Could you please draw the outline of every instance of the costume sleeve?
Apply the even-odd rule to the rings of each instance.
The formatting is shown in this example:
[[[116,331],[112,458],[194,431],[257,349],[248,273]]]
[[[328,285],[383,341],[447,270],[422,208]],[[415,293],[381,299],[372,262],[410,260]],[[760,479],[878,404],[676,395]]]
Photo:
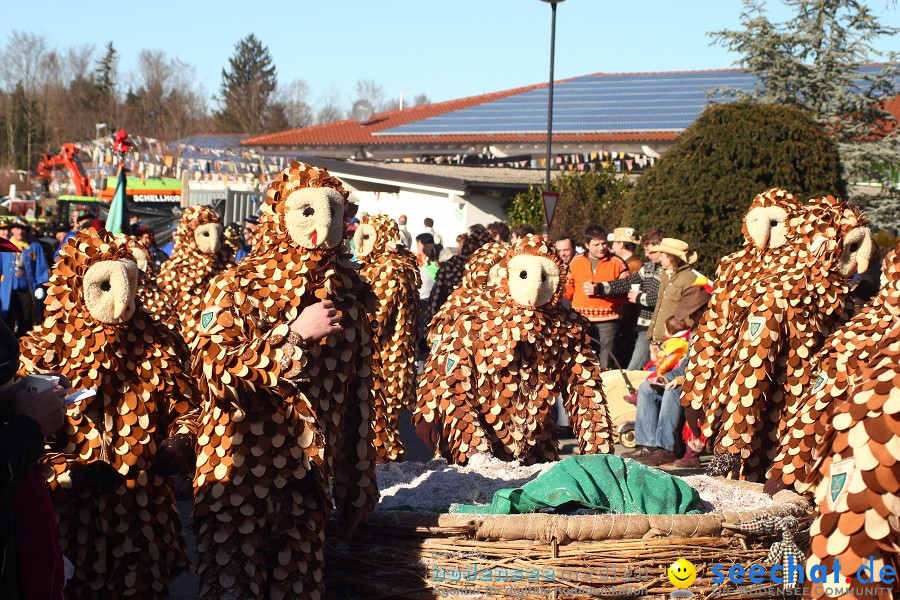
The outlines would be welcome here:
[[[273,390],[284,383],[283,378],[292,378],[301,374],[305,367],[306,359],[300,347],[289,342],[289,326],[282,323],[263,333],[251,321],[251,317],[234,304],[234,295],[221,285],[222,279],[217,279],[212,284],[198,326],[198,332],[192,346],[193,372],[203,395],[229,404],[233,403],[244,406],[264,390]]]
[[[373,362],[371,338],[373,334],[371,328],[364,323],[359,332],[361,339],[360,351],[354,356],[355,376],[349,383],[346,409],[340,422],[342,429],[335,456],[334,499],[337,511],[354,510],[368,512],[373,510],[378,499],[375,471],[374,429],[372,425],[372,414],[375,402],[374,393],[380,393],[373,384]]]
[[[607,404],[600,382],[600,370],[596,356],[588,341],[586,327],[583,336],[573,345],[571,355],[565,362],[568,367],[565,397],[565,406],[573,430],[579,441],[581,454],[613,453],[612,434],[612,425],[608,411]]]

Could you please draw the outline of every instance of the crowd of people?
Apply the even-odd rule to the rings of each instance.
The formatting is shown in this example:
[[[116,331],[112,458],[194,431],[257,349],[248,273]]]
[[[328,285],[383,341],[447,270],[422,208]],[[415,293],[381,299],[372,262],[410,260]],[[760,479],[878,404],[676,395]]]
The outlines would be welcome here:
[[[698,467],[706,444],[696,442],[697,416],[682,407],[682,390],[714,284],[694,268],[698,257],[689,244],[660,230],[588,224],[579,240],[569,235],[546,241],[528,225],[476,224],[455,238],[441,236],[430,217],[413,233],[406,217],[357,214],[341,184],[322,169],[294,162],[271,186],[258,214],[227,226],[211,208],[196,206],[184,211],[169,247],[158,248],[153,231],[133,216],[125,236],[113,237],[89,211],[74,214],[71,225],[37,231],[21,219],[0,220],[0,459],[3,463],[0,583],[3,598],[62,597],[64,558],[74,560],[71,597],[90,598],[100,590],[136,590],[150,598],[164,598],[168,583],[186,564],[170,478],[179,473],[193,479],[201,593],[205,598],[258,597],[275,589],[284,597],[316,597],[320,591],[325,520],[334,508],[340,534],[350,535],[377,499],[374,463],[402,457],[401,445],[392,450],[399,411],[413,407],[417,433],[440,455],[461,463],[485,448],[504,459],[553,460],[557,437],[540,430],[565,412],[584,452],[612,452],[608,413],[596,381],[605,370],[642,371],[647,376],[628,401],[636,403],[634,460],[652,466]],[[492,416],[482,423],[442,396],[451,387],[461,394],[480,394]],[[25,390],[23,376],[39,372],[58,376],[48,391]],[[73,389],[94,391],[103,401],[64,404]],[[29,546],[21,532],[23,523],[47,535]],[[482,372],[478,391],[460,376],[470,368]],[[534,452],[520,456],[523,435],[534,435]],[[534,407],[537,423],[510,424]],[[466,355],[475,362],[456,371]],[[44,559],[32,559],[36,544]]]

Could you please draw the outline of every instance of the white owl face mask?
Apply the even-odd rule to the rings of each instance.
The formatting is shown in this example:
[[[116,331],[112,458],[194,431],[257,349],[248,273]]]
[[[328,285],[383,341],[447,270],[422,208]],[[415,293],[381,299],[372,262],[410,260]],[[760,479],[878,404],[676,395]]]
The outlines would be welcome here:
[[[339,245],[342,239],[344,230],[344,198],[337,190],[326,188],[304,188],[291,192],[285,202],[285,226],[293,242],[301,247],[311,249],[330,249]]]
[[[558,266],[552,260],[534,255],[522,254],[510,259],[507,266],[507,272],[510,294],[514,301],[521,306],[532,309],[542,306],[552,300],[559,285],[560,273]]]
[[[90,315],[98,321],[107,324],[120,324],[130,319],[135,311],[135,299],[138,277],[138,267],[134,260],[127,259],[120,260],[108,260],[97,262],[89,267],[83,278],[83,298]]]
[[[206,223],[197,227],[194,232],[194,239],[200,251],[206,254],[214,254],[220,250],[222,242],[223,225],[220,223]]]

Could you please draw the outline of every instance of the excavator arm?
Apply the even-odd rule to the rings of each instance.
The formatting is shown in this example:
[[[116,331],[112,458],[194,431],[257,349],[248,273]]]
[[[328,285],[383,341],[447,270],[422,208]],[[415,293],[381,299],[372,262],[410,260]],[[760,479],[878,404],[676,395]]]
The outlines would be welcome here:
[[[71,180],[75,188],[75,194],[81,196],[93,196],[93,190],[79,157],[79,149],[73,144],[67,143],[63,145],[59,151],[53,154],[44,154],[42,159],[37,166],[38,177],[48,189],[52,176],[53,171],[67,169]]]

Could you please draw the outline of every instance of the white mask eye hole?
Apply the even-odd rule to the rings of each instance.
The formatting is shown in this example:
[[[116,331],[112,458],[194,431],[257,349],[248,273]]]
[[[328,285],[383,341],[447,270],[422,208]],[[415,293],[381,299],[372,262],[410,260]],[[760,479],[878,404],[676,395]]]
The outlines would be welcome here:
[[[303,216],[308,217],[313,216],[315,213],[315,209],[309,206],[306,206],[302,211]]]
[[[109,281],[110,280],[104,280],[99,284],[100,289],[104,292],[109,292],[111,289],[111,285]]]
[[[523,270],[519,272],[519,277],[524,280],[525,278],[526,280],[528,276],[527,271]]]

